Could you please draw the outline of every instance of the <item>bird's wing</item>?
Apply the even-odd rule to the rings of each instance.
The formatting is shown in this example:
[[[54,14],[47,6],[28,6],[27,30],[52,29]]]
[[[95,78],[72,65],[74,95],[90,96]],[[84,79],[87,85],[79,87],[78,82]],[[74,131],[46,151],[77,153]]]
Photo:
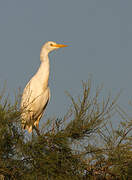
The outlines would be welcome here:
[[[26,124],[31,125],[33,125],[36,120],[37,120],[38,116],[40,116],[41,113],[42,115],[47,105],[50,98],[50,91],[49,87],[44,91],[38,91],[38,89],[33,88],[30,83],[30,81],[25,88],[24,91],[22,98],[21,107],[22,109],[23,107],[23,113],[21,114],[23,127],[25,127]]]

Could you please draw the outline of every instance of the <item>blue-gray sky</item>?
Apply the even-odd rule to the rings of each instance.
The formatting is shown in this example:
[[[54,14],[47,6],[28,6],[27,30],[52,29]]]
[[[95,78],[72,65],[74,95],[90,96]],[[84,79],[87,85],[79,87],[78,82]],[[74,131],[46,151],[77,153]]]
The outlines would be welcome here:
[[[128,104],[128,101],[132,99],[132,0],[36,0],[24,0],[20,1],[16,0],[5,0],[0,2],[0,77],[1,87],[5,79],[7,82],[8,92],[12,95],[19,87],[23,88],[38,68],[40,63],[39,57],[40,49],[43,43],[49,40],[55,41],[59,43],[64,43],[69,44],[69,48],[64,48],[50,54],[51,70],[49,85],[51,89],[51,99],[46,112],[47,116],[61,116],[66,112],[70,102],[65,93],[65,91],[69,91],[72,95],[78,95],[81,88],[81,80],[87,80],[90,74],[92,74],[95,84],[99,84],[103,83],[107,94],[109,90],[114,94],[118,93],[123,88],[123,92],[120,98],[120,101],[124,106]]]

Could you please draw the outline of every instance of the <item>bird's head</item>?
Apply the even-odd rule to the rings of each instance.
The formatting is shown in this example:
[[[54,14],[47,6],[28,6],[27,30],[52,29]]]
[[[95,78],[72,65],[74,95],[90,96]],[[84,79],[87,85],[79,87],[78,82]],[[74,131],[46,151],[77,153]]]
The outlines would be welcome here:
[[[46,42],[44,45],[43,44],[40,54],[40,58],[42,62],[44,58],[44,57],[48,55],[51,51],[58,49],[58,48],[67,47],[67,45],[61,44],[56,44],[58,43],[51,41]]]
[[[46,53],[48,53],[59,48],[66,47],[67,47],[67,45],[61,44],[56,44],[58,43],[51,41],[49,41],[45,43],[42,48],[44,50],[48,52]]]

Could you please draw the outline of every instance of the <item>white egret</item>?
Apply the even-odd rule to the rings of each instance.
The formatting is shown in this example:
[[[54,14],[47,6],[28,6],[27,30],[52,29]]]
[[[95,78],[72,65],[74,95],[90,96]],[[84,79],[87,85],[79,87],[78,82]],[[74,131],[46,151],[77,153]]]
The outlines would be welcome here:
[[[22,98],[21,101],[21,111],[22,111],[21,115],[22,123],[22,127],[27,130],[30,134],[32,132],[34,125],[38,130],[39,126],[39,122],[42,116],[50,98],[50,90],[48,84],[50,70],[50,66],[48,54],[52,51],[62,47],[67,47],[67,45],[60,44],[54,43],[56,42],[49,41],[43,45],[40,53],[40,57],[41,63],[39,68],[37,72],[36,73],[27,84],[23,92]]]

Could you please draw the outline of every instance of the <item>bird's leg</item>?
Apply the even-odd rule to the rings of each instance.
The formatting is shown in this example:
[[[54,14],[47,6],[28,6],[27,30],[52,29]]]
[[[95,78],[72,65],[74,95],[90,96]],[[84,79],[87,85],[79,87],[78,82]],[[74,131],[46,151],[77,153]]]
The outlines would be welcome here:
[[[34,126],[33,125],[33,130],[34,128],[38,136],[40,136],[40,134],[39,129],[38,129]]]
[[[39,122],[42,116],[42,115],[41,113],[36,121],[35,120],[34,127],[35,125],[38,130],[39,128]]]
[[[39,118],[35,121],[34,125],[38,130],[39,128],[39,122],[40,118]]]
[[[32,121],[32,139],[34,136],[33,128],[35,130],[38,136],[40,136],[40,132],[39,132],[39,129],[37,128],[35,123],[33,123],[33,121]],[[35,122],[37,122],[35,121]]]
[[[40,114],[38,118],[35,122],[33,127],[36,131],[37,135],[39,135],[40,137],[39,126],[39,122],[42,116],[42,114]]]
[[[34,128],[38,136],[40,136],[39,127],[39,121],[42,116],[42,115],[41,113],[35,122],[34,121],[33,130]]]

